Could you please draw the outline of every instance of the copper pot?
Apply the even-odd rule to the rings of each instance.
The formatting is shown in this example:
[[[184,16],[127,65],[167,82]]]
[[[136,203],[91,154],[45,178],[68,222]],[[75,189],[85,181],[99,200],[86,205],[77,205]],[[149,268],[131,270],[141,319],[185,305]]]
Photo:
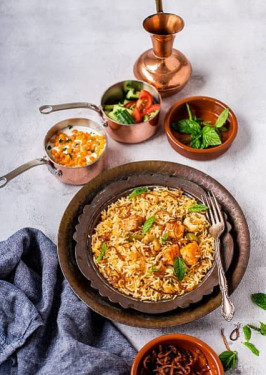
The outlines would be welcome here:
[[[102,96],[100,106],[85,102],[60,104],[61,105],[45,105],[40,108],[40,112],[44,114],[48,114],[55,111],[78,108],[88,108],[97,112],[101,117],[103,121],[103,126],[105,126],[108,134],[116,141],[126,143],[138,143],[146,140],[153,136],[158,129],[159,112],[150,120],[135,124],[119,124],[108,117],[103,110],[103,105],[117,103],[125,97],[123,88],[126,83],[138,91],[143,89],[148,91],[153,97],[155,103],[161,104],[161,97],[156,88],[147,83],[142,81],[133,80],[131,81],[123,81],[113,85],[106,90]]]
[[[66,184],[75,185],[82,185],[88,182],[102,172],[106,165],[107,161],[107,136],[106,139],[106,144],[105,149],[101,156],[92,164],[80,167],[67,167],[54,162],[50,157],[47,151],[47,144],[51,137],[59,130],[66,128],[69,124],[87,127],[96,131],[102,135],[106,135],[103,129],[97,122],[83,118],[70,118],[62,121],[54,125],[47,133],[44,139],[44,144],[45,156],[28,162],[20,166],[4,176],[0,177],[0,188],[3,188],[11,180],[20,174],[35,166],[43,165],[47,165],[49,171],[60,181]]]

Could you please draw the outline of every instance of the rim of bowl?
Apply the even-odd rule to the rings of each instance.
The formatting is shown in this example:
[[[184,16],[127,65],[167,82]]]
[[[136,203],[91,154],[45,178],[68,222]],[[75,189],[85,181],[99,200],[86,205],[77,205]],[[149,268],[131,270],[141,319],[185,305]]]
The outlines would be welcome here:
[[[230,145],[231,145],[235,138],[237,134],[238,130],[238,122],[236,117],[234,113],[231,108],[221,101],[215,98],[210,97],[206,96],[190,96],[192,97],[187,97],[180,100],[174,103],[167,112],[165,117],[164,124],[164,130],[167,135],[171,140],[174,143],[180,148],[188,152],[198,154],[210,154],[225,148]],[[178,140],[173,134],[170,125],[170,117],[175,109],[182,105],[182,104],[191,102],[197,100],[208,101],[217,103],[224,108],[229,108],[229,113],[232,117],[232,121],[230,121],[232,128],[232,133],[226,141],[220,145],[205,149],[197,149],[187,146]]]
[[[185,334],[167,334],[165,335],[159,336],[151,340],[147,343],[140,349],[136,355],[131,368],[131,375],[138,375],[137,371],[140,363],[145,354],[149,351],[155,346],[162,344],[170,340],[177,340],[177,341],[181,340],[186,341],[190,343],[198,345],[205,355],[206,351],[212,358],[215,363],[216,368],[219,372],[218,375],[224,375],[224,370],[221,362],[216,352],[207,344],[203,341],[194,336]]]

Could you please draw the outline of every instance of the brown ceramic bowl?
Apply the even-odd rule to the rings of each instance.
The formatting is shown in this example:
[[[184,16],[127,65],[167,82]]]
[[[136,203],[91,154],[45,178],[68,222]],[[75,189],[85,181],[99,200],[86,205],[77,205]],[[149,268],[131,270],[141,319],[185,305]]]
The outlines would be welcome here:
[[[183,348],[194,352],[199,350],[205,357],[209,366],[210,370],[209,374],[214,375],[224,375],[224,372],[222,364],[218,356],[211,347],[210,348],[207,344],[195,337],[183,334],[168,334],[156,338],[147,343],[137,354],[132,365],[131,371],[131,375],[141,375],[142,364],[144,359],[148,353],[160,345],[165,344],[169,344]]]
[[[170,144],[175,151],[188,158],[195,160],[200,160],[202,161],[215,159],[227,151],[231,145],[237,134],[238,126],[237,119],[233,112],[228,106],[217,99],[203,96],[197,96],[185,98],[175,103],[169,110],[166,115],[164,123],[164,129]],[[171,126],[171,122],[176,122],[183,119],[187,119],[188,115],[186,107],[186,103],[188,103],[194,116],[202,119],[205,121],[210,121],[213,125],[220,114],[225,108],[229,108],[229,115],[225,127],[229,130],[221,132],[222,145],[210,147],[206,149],[196,149],[189,146],[181,141],[188,137],[186,134],[182,134],[174,130]]]

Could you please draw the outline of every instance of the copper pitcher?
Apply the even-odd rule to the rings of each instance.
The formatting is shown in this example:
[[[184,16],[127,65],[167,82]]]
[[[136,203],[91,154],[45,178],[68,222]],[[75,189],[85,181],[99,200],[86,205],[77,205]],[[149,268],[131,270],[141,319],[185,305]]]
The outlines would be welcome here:
[[[188,81],[192,71],[191,66],[187,58],[179,51],[173,48],[174,39],[176,34],[182,30],[184,26],[184,22],[182,18],[177,15],[170,13],[163,13],[162,2],[159,0],[157,2],[157,13],[149,16],[143,21],[143,27],[151,36],[153,48],[146,51],[139,57],[134,66],[134,74],[136,78],[147,82],[155,86],[160,93],[162,97],[170,96],[182,89]]]

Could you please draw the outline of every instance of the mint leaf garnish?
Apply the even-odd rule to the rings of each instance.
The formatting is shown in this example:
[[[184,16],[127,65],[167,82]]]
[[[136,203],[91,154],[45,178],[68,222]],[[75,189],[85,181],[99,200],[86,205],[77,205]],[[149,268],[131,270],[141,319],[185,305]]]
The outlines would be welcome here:
[[[255,346],[255,345],[249,342],[243,342],[243,343],[251,352],[257,356],[259,356],[259,351]]]
[[[208,210],[208,206],[201,204],[196,204],[192,206],[191,205],[188,209],[188,212],[200,212],[206,210]]]
[[[185,120],[181,120],[175,123],[172,123],[171,126],[173,129],[181,133],[188,134],[200,134],[201,132],[201,126],[195,120],[183,119]]]
[[[148,188],[146,187],[141,187],[134,189],[129,195],[129,197],[130,199],[135,196],[142,194],[148,191]]]
[[[253,302],[263,309],[266,310],[266,294],[262,293],[254,293],[256,294],[252,294],[251,297]]]
[[[243,326],[243,330],[244,336],[246,341],[249,341],[251,337],[251,330],[249,326],[248,325],[244,325],[246,326]]]
[[[107,247],[106,243],[103,243],[100,254],[96,259],[96,261],[98,261],[102,260],[102,259],[105,255],[107,248]]]
[[[222,363],[224,370],[227,371],[236,367],[237,355],[236,351],[232,351],[227,350],[229,351],[225,351],[220,354],[219,357]]]
[[[186,274],[186,266],[184,261],[183,258],[179,257],[180,258],[175,258],[173,267],[174,269],[174,273],[176,277],[177,277],[179,281],[182,281],[184,278]]]
[[[216,146],[222,144],[220,136],[214,127],[210,126],[204,126],[204,127],[202,130],[202,148],[206,148],[210,146]]]
[[[142,233],[145,233],[143,234],[147,233],[153,224],[155,219],[155,216],[154,215],[152,216],[148,219],[147,219],[143,225],[142,229]]]
[[[223,110],[216,121],[214,126],[217,128],[219,128],[223,126],[226,122],[228,118],[229,113],[229,109],[227,108]]]

